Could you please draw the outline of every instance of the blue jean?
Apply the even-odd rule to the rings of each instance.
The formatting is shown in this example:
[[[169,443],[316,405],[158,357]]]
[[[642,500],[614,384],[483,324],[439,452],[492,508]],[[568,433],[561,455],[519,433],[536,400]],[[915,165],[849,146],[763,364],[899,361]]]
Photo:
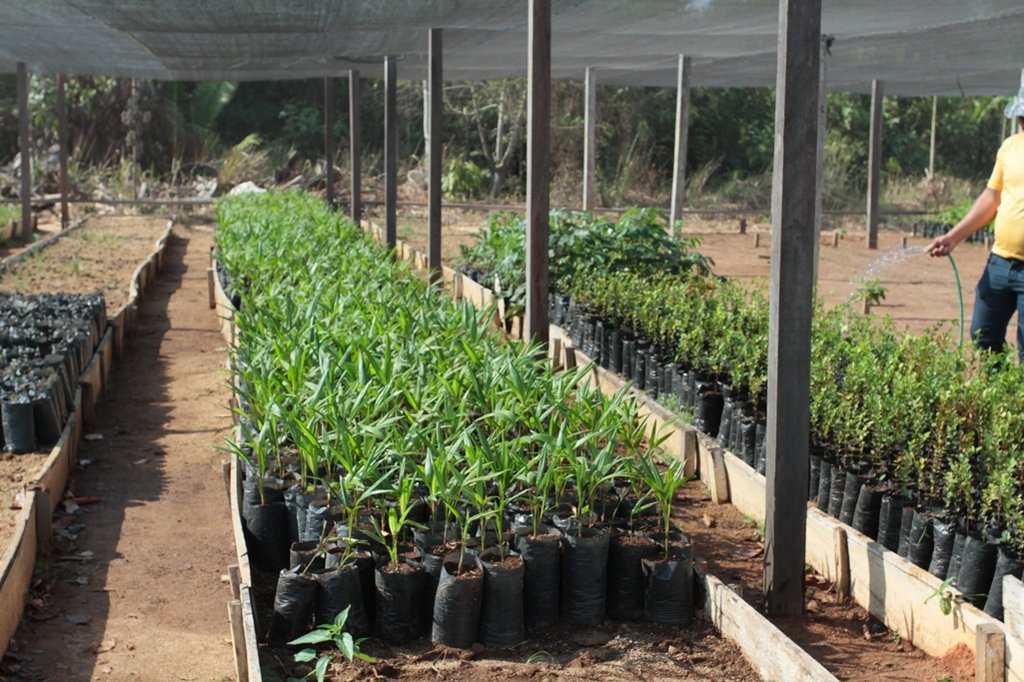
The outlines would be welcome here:
[[[1018,356],[1024,362],[1024,261],[1010,260],[991,253],[986,266],[977,286],[971,328],[971,337],[980,348],[998,351],[1004,350],[1007,327],[1014,312],[1018,314],[1017,342]]]

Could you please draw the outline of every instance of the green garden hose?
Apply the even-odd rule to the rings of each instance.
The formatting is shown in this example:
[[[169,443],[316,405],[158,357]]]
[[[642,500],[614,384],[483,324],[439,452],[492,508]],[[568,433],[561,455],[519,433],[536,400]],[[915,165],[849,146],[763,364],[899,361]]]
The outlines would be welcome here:
[[[964,334],[964,307],[962,289],[957,266],[951,252],[947,254],[952,267],[956,284],[959,303],[959,310],[960,346],[962,349]]]

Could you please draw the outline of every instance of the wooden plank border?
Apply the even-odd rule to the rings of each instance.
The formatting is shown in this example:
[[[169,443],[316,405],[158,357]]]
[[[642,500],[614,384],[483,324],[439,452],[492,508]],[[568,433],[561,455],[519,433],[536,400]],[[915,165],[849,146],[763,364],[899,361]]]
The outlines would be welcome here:
[[[15,531],[0,563],[0,651],[5,652],[19,625],[25,604],[26,595],[31,579],[38,547],[37,525],[36,518],[38,501],[36,491],[29,490],[19,495],[21,507],[15,521]]]

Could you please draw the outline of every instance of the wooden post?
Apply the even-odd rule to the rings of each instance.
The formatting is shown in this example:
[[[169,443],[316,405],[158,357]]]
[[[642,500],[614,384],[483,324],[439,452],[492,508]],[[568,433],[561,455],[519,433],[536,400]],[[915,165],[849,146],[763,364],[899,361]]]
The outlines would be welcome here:
[[[332,209],[335,204],[335,176],[334,171],[335,145],[333,135],[334,120],[335,114],[336,85],[334,77],[325,77],[324,82],[324,138],[325,162],[326,202]]]
[[[937,96],[933,96],[930,142],[929,155],[928,180],[933,180],[935,171],[936,142],[937,124]]]
[[[867,247],[871,249],[878,249],[879,207],[879,200],[881,161],[882,118],[883,88],[882,81],[872,80],[871,114],[868,168],[867,224]]]
[[[821,0],[780,0],[772,209],[772,246],[768,377],[765,564],[764,585],[768,615],[802,615],[804,606],[804,567],[806,540],[806,496],[809,477],[809,422],[814,208],[821,8]]]
[[[17,62],[17,96],[19,112],[19,141],[21,185],[21,239],[27,245],[32,239],[31,182],[31,170],[30,129],[28,105],[28,76],[25,62]]]
[[[816,286],[819,272],[820,245],[823,217],[823,198],[824,150],[827,121],[827,58],[829,54],[829,48],[833,40],[831,36],[822,35],[820,45],[818,91],[818,115],[817,126],[816,159],[815,163],[816,169],[815,198],[813,274],[812,281]]]
[[[847,540],[847,534],[845,529],[836,527],[834,531],[835,565],[835,582],[838,598],[843,601],[849,599],[850,595],[851,581],[849,551]]]
[[[671,205],[669,219],[669,231],[672,232],[676,223],[681,217],[683,207],[685,203],[686,161],[688,142],[688,122],[690,98],[690,57],[680,54],[678,58],[675,148]]]
[[[526,306],[524,335],[528,342],[547,348],[549,335],[548,306],[548,281],[550,142],[551,31],[550,0],[529,0],[528,45],[527,202],[526,277]]]
[[[358,224],[361,219],[362,210],[361,193],[361,134],[360,127],[361,119],[360,115],[361,103],[360,78],[358,70],[349,70],[349,129],[351,190],[350,211],[350,218]]]
[[[980,682],[1002,682],[1006,679],[1005,664],[1005,636],[1000,626],[994,623],[982,623],[976,627],[976,652],[975,681]]]
[[[428,147],[429,164],[428,169],[429,196],[428,219],[428,265],[433,282],[442,278],[441,246],[442,202],[442,190],[441,186],[442,172],[443,58],[443,29],[433,28],[429,32],[429,81],[428,114],[429,118]]]
[[[396,56],[385,56],[384,69],[385,103],[384,120],[385,133],[384,138],[385,198],[385,242],[388,247],[394,248],[397,242],[397,169],[398,161],[396,79]]]
[[[66,105],[65,94],[65,77],[57,74],[56,81],[56,105],[58,118],[59,172],[59,185],[62,229],[66,229],[70,224],[68,201],[69,193],[68,170],[68,146]]]
[[[585,73],[585,94],[584,107],[585,111],[584,142],[583,193],[583,210],[588,211],[595,207],[595,190],[596,182],[595,178],[596,160],[596,97],[597,81],[596,70],[592,67],[587,67]]]

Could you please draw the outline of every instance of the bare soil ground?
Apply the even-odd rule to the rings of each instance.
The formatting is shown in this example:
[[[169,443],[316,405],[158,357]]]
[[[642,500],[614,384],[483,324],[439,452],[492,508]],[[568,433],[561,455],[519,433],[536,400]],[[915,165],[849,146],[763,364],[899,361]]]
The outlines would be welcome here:
[[[213,229],[199,225],[194,229],[177,227],[165,257],[165,266],[140,305],[137,331],[127,340],[125,355],[112,367],[112,388],[101,398],[95,423],[85,429],[103,438],[83,441],[70,490],[75,499],[92,498],[93,505],[65,503],[54,522],[57,536],[52,556],[39,563],[26,616],[0,668],[2,679],[65,682],[84,680],[233,680],[233,664],[225,604],[231,592],[221,578],[234,556],[228,506],[221,474],[221,456],[214,448],[227,433],[231,423],[226,407],[229,393],[225,383],[223,344],[214,314],[207,306],[206,273]]]

